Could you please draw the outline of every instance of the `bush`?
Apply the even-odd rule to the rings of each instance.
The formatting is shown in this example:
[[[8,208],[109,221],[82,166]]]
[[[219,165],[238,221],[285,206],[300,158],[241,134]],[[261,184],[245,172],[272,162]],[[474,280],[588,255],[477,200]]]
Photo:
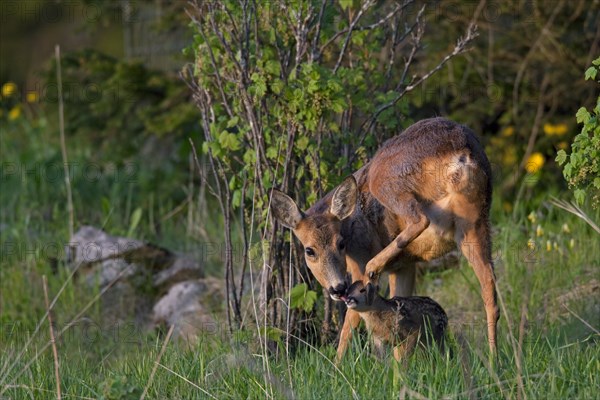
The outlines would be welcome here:
[[[594,108],[591,112],[584,107],[580,108],[576,114],[577,122],[583,125],[581,131],[574,139],[570,156],[563,150],[558,151],[556,160],[560,165],[564,165],[563,174],[570,187],[574,189],[574,193],[577,203],[582,204],[586,197],[591,197],[592,206],[596,208],[600,203],[600,94]],[[592,66],[586,70],[585,75],[586,80],[594,80],[600,84],[600,57],[593,61]]]

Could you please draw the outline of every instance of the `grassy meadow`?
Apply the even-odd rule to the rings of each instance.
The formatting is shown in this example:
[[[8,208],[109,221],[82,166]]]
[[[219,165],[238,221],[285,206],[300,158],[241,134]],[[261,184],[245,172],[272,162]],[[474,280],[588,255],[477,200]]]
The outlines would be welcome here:
[[[249,327],[244,331],[229,333],[225,322],[192,346],[170,340],[166,331],[145,334],[130,323],[106,324],[102,320],[98,291],[79,283],[62,264],[63,246],[68,240],[68,217],[58,138],[51,135],[41,119],[34,124],[24,118],[3,126],[0,137],[2,161],[0,291],[0,399],[55,399],[57,384],[43,289],[43,276],[47,276],[50,301],[57,299],[51,314],[55,328],[62,398],[84,399],[152,399],[329,398],[411,398],[593,399],[600,393],[600,249],[598,236],[584,221],[549,204],[550,195],[542,185],[527,189],[518,204],[507,204],[497,189],[492,214],[494,253],[501,309],[498,358],[488,358],[484,313],[477,280],[463,258],[460,267],[438,272],[423,272],[418,280],[417,294],[430,296],[442,304],[450,317],[450,354],[421,350],[403,366],[390,357],[381,361],[374,358],[364,337],[354,336],[351,350],[341,364],[334,364],[335,346],[298,345],[290,349],[282,342],[274,353],[265,351],[260,329]],[[116,235],[130,235],[179,251],[192,251],[209,241],[221,241],[220,220],[194,202],[184,202],[190,194],[184,166],[175,166],[172,179],[155,179],[142,160],[134,160],[134,173],[118,166],[113,172],[84,170],[94,146],[69,140],[76,226],[90,223]],[[218,255],[205,261],[208,275],[220,276]],[[142,219],[137,227],[130,224],[134,209],[142,209]],[[597,211],[589,216],[600,222]]]

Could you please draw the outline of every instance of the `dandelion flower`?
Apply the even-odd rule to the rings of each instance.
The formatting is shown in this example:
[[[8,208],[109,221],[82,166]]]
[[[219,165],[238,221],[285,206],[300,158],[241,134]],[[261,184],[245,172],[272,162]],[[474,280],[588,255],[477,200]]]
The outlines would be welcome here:
[[[548,136],[562,136],[567,133],[568,129],[567,125],[564,123],[556,124],[556,125],[548,123],[544,123],[543,129],[544,133]]]
[[[572,238],[569,242],[569,246],[571,250],[572,249],[575,247],[575,239]]]
[[[536,223],[537,221],[537,216],[535,212],[533,210],[527,217],[532,224]]]
[[[546,243],[546,249],[549,253],[552,249],[552,244],[550,240],[547,240]]]
[[[33,92],[28,92],[26,95],[26,101],[29,103],[37,103],[37,102],[39,98],[37,92],[35,92],[31,91]]]
[[[558,136],[562,136],[567,133],[568,129],[567,125],[564,123],[559,124],[555,125],[554,130],[555,135]]]
[[[19,118],[21,114],[21,109],[19,106],[15,106],[9,111],[8,115],[8,119],[11,120],[15,120]]]
[[[17,89],[17,85],[13,82],[6,82],[2,87],[2,96],[5,97],[10,97],[16,93]]]
[[[542,225],[537,225],[536,232],[536,236],[539,237],[543,236],[544,235],[544,231],[542,227],[540,226]]]
[[[567,223],[564,223],[561,228],[563,233],[570,234],[571,232],[569,227]]]
[[[527,243],[527,247],[532,250],[535,249],[535,243],[534,239],[529,239]]]
[[[509,137],[513,135],[515,130],[513,126],[507,126],[509,127],[505,127],[501,132],[501,136],[505,137]]]
[[[558,251],[559,249],[559,247],[556,241],[553,242],[553,247],[555,251]]]
[[[536,153],[531,154],[527,160],[525,167],[526,171],[531,174],[535,173],[541,169],[545,162],[545,159],[543,155],[539,152],[534,152]]]

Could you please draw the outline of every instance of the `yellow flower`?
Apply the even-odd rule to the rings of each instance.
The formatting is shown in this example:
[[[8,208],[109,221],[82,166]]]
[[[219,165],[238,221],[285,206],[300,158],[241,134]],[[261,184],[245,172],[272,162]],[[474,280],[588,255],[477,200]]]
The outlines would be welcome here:
[[[549,239],[548,241],[547,239],[546,244],[546,249],[549,253],[552,249],[552,244]]]
[[[549,123],[545,123],[543,127],[544,133],[548,136],[562,136],[567,133],[568,129],[567,125],[563,123],[558,124],[554,125]]]
[[[38,101],[39,97],[37,93],[32,91],[33,92],[28,92],[26,95],[26,101],[29,103],[35,103]]]
[[[555,251],[558,251],[559,249],[557,242],[553,242],[553,247]]]
[[[563,233],[567,233],[567,234],[571,233],[570,229],[567,223],[566,223],[562,225],[562,231]]]
[[[542,229],[541,225],[537,225],[536,232],[536,236],[539,237],[543,236],[544,232],[543,227]]]
[[[536,153],[531,154],[527,160],[525,167],[525,168],[528,173],[535,173],[541,169],[545,162],[545,159],[543,155],[539,152],[534,152]]]
[[[19,118],[21,114],[21,108],[17,105],[10,110],[8,114],[8,119],[11,120],[15,120]]]
[[[572,238],[569,243],[569,246],[572,250],[575,246],[575,240]]]
[[[507,126],[509,127],[505,127],[501,132],[501,136],[505,137],[509,137],[513,135],[514,133],[514,127],[512,126]]]
[[[554,131],[556,136],[562,136],[567,133],[568,129],[567,125],[563,123],[555,125],[555,131]]]
[[[535,244],[536,246],[534,239],[529,239],[527,243],[527,247],[532,250],[535,249]]]
[[[536,223],[537,219],[536,213],[533,210],[527,217],[532,224],[535,223]]]
[[[17,85],[13,82],[6,82],[2,87],[2,96],[6,97],[10,97],[17,92]]]

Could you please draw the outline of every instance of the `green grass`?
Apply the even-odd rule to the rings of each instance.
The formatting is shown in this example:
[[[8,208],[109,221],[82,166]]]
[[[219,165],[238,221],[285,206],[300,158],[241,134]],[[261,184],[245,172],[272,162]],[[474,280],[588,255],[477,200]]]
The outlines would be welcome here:
[[[496,269],[502,306],[498,359],[489,364],[484,315],[477,280],[464,259],[459,269],[423,274],[418,281],[417,293],[431,296],[445,307],[450,318],[452,357],[432,351],[420,351],[403,366],[392,359],[377,360],[370,354],[368,343],[356,335],[346,359],[337,367],[333,363],[335,348],[330,345],[316,348],[300,343],[287,353],[284,346],[265,357],[254,327],[230,336],[224,324],[214,335],[205,335],[192,348],[173,340],[167,346],[149,386],[147,398],[175,399],[232,398],[396,398],[401,392],[408,398],[503,398],[590,399],[600,394],[599,297],[600,246],[598,236],[581,220],[545,204],[545,192],[518,205],[517,220],[496,205],[493,216]],[[52,313],[56,326],[61,330],[98,294],[73,280],[61,265],[55,273],[50,259],[61,254],[52,246],[66,242],[68,229],[62,179],[51,182],[39,174],[26,178],[2,175],[1,203],[0,312],[0,398],[19,399],[55,398],[56,383],[51,349],[46,346],[50,337],[46,320],[34,337],[33,333],[45,312],[41,275],[48,276],[51,298],[65,285]],[[165,338],[164,332],[144,333],[127,324],[103,324],[100,303],[96,302],[57,342],[62,392],[65,398],[138,399],[148,383]],[[185,179],[174,180],[153,190],[142,175],[133,182],[105,175],[94,183],[80,177],[73,180],[77,223],[98,225],[115,234],[127,234],[132,211],[141,207],[144,216],[134,235],[176,250],[189,251],[207,242],[206,236],[220,242],[219,219],[202,221],[207,232],[201,234],[191,228],[187,209],[165,220],[161,219],[185,200]],[[0,134],[2,163],[36,164],[60,163],[56,142],[42,128],[18,127]],[[88,149],[72,143],[72,161],[85,162]],[[209,260],[209,274],[220,275],[218,256]],[[537,211],[535,224],[525,217],[532,211]],[[496,193],[495,204],[502,204],[501,193]],[[537,243],[533,250],[527,246],[530,238]],[[535,235],[539,224],[543,230],[542,236]],[[597,212],[591,216],[598,222],[600,216]]]

